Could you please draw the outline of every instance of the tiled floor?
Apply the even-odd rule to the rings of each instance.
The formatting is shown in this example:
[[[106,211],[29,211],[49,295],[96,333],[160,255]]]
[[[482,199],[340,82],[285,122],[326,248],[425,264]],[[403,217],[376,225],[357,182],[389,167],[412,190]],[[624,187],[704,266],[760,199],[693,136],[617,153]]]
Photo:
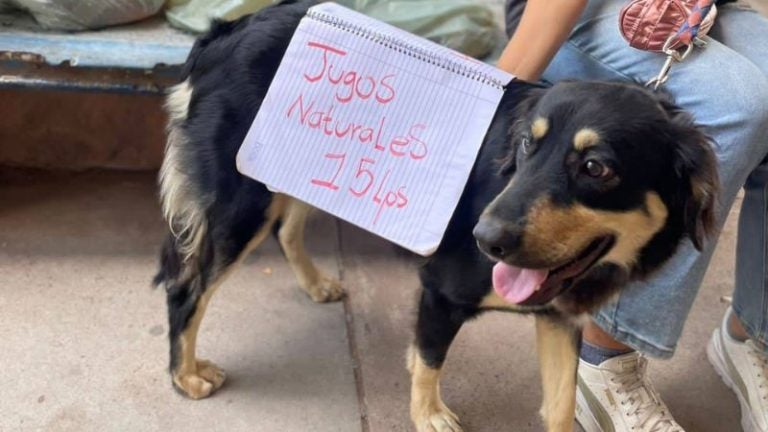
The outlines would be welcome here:
[[[171,390],[166,369],[167,351],[164,294],[148,286],[155,267],[155,254],[162,232],[152,174],[91,173],[71,175],[0,173],[0,342],[0,431],[356,431],[384,432],[408,430],[408,381],[403,359],[413,321],[418,286],[413,264],[388,244],[322,215],[310,224],[309,245],[325,268],[339,273],[350,295],[345,304],[315,305],[300,292],[273,242],[255,253],[214,298],[201,331],[200,354],[217,362],[229,372],[228,383],[214,397],[201,401],[186,400]],[[541,431],[536,412],[540,394],[530,319],[497,312],[464,327],[449,357],[443,389],[447,403],[461,416],[468,431]],[[671,408],[689,432],[737,432],[738,408],[734,396],[723,386],[705,359],[704,342],[725,308],[717,299],[731,288],[734,228],[731,218],[685,333],[678,355],[671,361],[653,361],[651,373]]]

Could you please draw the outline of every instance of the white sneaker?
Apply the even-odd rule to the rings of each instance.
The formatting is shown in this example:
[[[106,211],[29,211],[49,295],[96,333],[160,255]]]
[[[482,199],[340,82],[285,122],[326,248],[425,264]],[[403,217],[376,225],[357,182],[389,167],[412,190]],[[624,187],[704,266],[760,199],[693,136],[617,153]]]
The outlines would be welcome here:
[[[768,356],[758,348],[753,341],[740,342],[732,338],[728,333],[726,325],[733,310],[729,309],[724,318],[720,329],[715,330],[707,347],[707,355],[710,362],[726,384],[736,393],[741,407],[741,423],[744,432],[768,432]]]
[[[576,418],[586,432],[684,432],[683,428],[677,424],[645,375],[648,361],[637,352],[633,352],[608,359],[597,367],[580,359],[578,374],[578,382],[576,408]]]

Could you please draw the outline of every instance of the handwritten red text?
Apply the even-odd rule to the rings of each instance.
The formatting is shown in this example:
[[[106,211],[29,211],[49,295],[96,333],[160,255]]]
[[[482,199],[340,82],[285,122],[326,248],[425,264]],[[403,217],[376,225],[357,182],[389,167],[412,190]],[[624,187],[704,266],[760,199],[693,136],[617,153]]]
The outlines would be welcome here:
[[[319,68],[312,73],[305,73],[304,78],[311,83],[315,83],[324,79],[331,84],[339,87],[335,94],[336,100],[341,103],[349,103],[357,97],[362,100],[367,100],[373,97],[381,104],[387,104],[395,98],[395,90],[392,84],[394,74],[383,75],[380,79],[367,75],[363,76],[359,71],[339,69],[333,62],[334,58],[347,56],[347,51],[317,42],[309,41],[308,47],[321,51],[322,55],[320,61],[315,63]]]
[[[378,208],[373,221],[373,226],[377,223],[383,211],[389,208],[403,209],[409,204],[405,186],[392,186],[391,168],[382,174],[376,170],[376,160],[364,157],[359,160],[353,176],[352,183],[348,188],[348,192],[357,199],[370,199]],[[334,154],[330,153],[325,155],[326,160],[333,161],[331,170],[332,174],[328,179],[312,179],[311,183],[317,186],[326,188],[336,192],[341,188],[337,182],[346,165],[346,153]]]

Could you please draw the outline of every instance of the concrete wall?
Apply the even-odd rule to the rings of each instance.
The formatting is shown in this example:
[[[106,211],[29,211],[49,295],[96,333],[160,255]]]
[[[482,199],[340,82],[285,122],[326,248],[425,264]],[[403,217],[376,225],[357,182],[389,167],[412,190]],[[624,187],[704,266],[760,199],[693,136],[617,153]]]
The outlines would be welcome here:
[[[164,142],[165,115],[162,109],[162,98],[158,96],[146,96],[19,90],[5,90],[0,92],[0,165],[79,170],[97,167],[104,168],[139,170],[156,169],[161,161]]]

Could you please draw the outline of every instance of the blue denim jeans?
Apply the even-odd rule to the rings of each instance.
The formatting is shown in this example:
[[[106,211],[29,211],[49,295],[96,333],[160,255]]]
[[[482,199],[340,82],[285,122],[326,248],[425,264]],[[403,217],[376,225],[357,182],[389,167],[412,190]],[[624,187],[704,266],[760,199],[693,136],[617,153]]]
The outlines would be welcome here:
[[[746,327],[751,337],[765,345],[768,340],[768,284],[766,266],[768,259],[767,215],[768,211],[768,48],[768,20],[745,7],[730,4],[720,8],[720,14],[704,48],[695,50],[684,62],[673,66],[666,88],[682,108],[694,114],[696,120],[715,141],[715,151],[718,157],[721,185],[718,219],[722,225],[740,189],[745,189],[738,231],[737,257],[733,309]],[[689,241],[682,244],[677,254],[647,281],[632,284],[613,302],[594,315],[596,323],[618,340],[654,357],[668,358],[672,356],[716,244],[710,239],[702,253],[697,252]],[[665,59],[661,54],[645,52],[631,48],[618,32],[618,13],[627,0],[591,0],[574,31],[544,74],[544,79],[551,82],[567,79],[623,80],[644,83],[657,75]]]

